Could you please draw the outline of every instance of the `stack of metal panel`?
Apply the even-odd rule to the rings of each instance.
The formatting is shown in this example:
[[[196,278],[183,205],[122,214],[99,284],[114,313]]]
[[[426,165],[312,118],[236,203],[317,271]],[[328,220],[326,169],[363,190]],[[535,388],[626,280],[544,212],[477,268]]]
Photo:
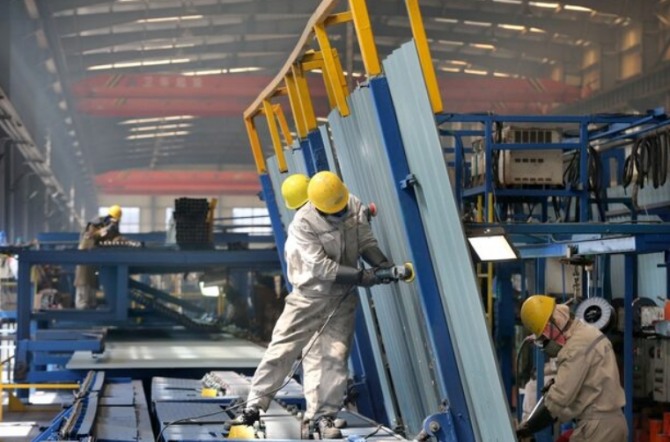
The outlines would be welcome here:
[[[415,188],[422,220],[458,365],[475,437],[481,440],[513,440],[511,421],[484,315],[475,275],[451,188],[438,134],[414,44],[410,43],[393,53],[384,64],[394,103],[403,103],[395,108],[402,139],[411,171],[418,179],[419,185]],[[336,110],[329,115],[333,141],[329,144],[326,131],[322,131],[326,147],[334,150],[328,158],[337,158],[342,176],[352,192],[366,202],[376,202],[379,214],[373,221],[373,228],[382,248],[396,262],[402,262],[410,257],[406,227],[398,204],[396,190],[399,183],[394,182],[382,137],[380,123],[371,92],[367,87],[361,87],[349,96],[351,115],[343,119]],[[423,418],[438,411],[441,401],[447,394],[444,381],[435,371],[436,364],[422,314],[417,285],[402,284],[373,287],[372,297],[396,397],[402,401],[400,409],[402,418],[410,434],[419,432]],[[445,337],[436,336],[436,343]]]
[[[328,156],[338,158],[343,179],[352,193],[356,195],[365,203],[375,202],[379,215],[371,221],[373,230],[382,250],[396,263],[401,263],[409,259],[409,247],[404,233],[405,229],[396,199],[393,181],[390,170],[383,160],[385,153],[370,91],[364,88],[356,91],[350,96],[350,116],[342,119],[337,111],[333,111],[329,116],[334,142],[323,142],[327,147],[336,150]],[[418,433],[424,418],[438,410],[442,397],[438,390],[439,381],[436,376],[424,321],[416,319],[423,317],[416,284],[399,284],[373,287],[371,293],[396,396],[402,403],[401,415],[402,421],[410,433]],[[369,330],[375,330],[374,319],[364,307]],[[361,290],[362,302],[367,303],[367,291]]]
[[[480,297],[477,281],[444,158],[438,131],[435,122],[415,45],[411,42],[396,50],[384,63],[393,102],[398,104],[395,108],[402,139],[409,166],[418,183],[415,189],[417,199],[443,301],[443,305],[456,354],[475,432],[483,440],[514,440],[510,415]]]

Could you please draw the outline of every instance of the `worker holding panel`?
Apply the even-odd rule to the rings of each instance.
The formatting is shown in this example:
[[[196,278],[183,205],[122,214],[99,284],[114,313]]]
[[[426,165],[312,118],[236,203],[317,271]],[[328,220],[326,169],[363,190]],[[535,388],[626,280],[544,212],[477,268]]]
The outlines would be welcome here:
[[[621,408],[625,405],[625,395],[620,383],[619,372],[611,342],[598,329],[575,318],[566,305],[556,305],[555,298],[548,296],[536,295],[528,298],[522,305],[520,316],[525,327],[535,335],[536,341],[550,357],[557,357],[557,371],[553,382],[527,420],[523,422],[517,430],[517,437],[528,437],[552,423],[554,419],[564,422],[575,419],[577,425],[570,439],[571,442],[623,442],[627,441],[628,427]]]
[[[103,217],[98,217],[88,223],[81,234],[78,249],[81,250],[89,250],[94,248],[102,241],[112,241],[120,237],[119,226],[121,220],[122,212],[120,205],[113,205],[108,210],[108,215]],[[76,289],[75,302],[76,309],[90,309],[96,307],[96,280],[94,267],[87,265],[77,265],[75,271],[75,276],[74,285]]]
[[[342,406],[347,384],[348,370],[347,362],[354,333],[354,321],[358,298],[354,291],[357,286],[367,287],[394,281],[377,270],[393,268],[392,264],[380,250],[370,227],[368,210],[356,196],[351,195],[338,176],[331,172],[318,172],[309,182],[308,189],[309,202],[299,209],[289,227],[285,250],[288,278],[293,287],[292,293],[287,296],[284,309],[274,329],[272,340],[254,376],[245,411],[235,419],[234,424],[251,425],[259,419],[261,410],[267,410],[272,398],[291,373],[292,364],[303,352],[303,359],[311,362],[305,365],[305,396],[307,408],[304,417],[324,439],[342,438],[341,431],[335,427],[334,418]],[[360,256],[373,268],[359,269],[357,263]]]

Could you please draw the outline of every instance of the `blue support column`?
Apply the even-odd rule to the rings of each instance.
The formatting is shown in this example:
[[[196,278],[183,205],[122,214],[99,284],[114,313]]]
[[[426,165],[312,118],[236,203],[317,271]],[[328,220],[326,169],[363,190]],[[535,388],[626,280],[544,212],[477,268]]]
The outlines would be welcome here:
[[[277,250],[282,269],[283,274],[286,275],[286,265],[284,253],[284,249],[286,240],[286,234],[283,227],[270,177],[268,174],[263,174],[259,176],[261,184],[263,195],[268,211],[276,243]],[[291,287],[286,279],[286,284],[290,293]]]
[[[316,172],[329,170],[328,160],[320,131],[317,129],[310,132],[307,136],[311,150],[312,158]]]
[[[544,386],[544,368],[546,361],[546,357],[545,353],[538,349],[535,350],[535,362],[537,377],[537,385],[536,398],[538,402],[542,395],[541,391]],[[535,275],[535,285],[536,293],[545,293],[545,283],[546,259],[541,258],[536,260]],[[553,441],[553,433],[552,428],[547,428],[535,434],[536,442],[549,442]]]
[[[580,192],[581,194],[579,200],[579,222],[588,222],[588,215],[590,206],[588,202],[589,198],[588,181],[589,181],[588,170],[588,146],[589,142],[588,133],[588,123],[584,121],[580,123],[580,139],[579,144],[580,152],[579,173],[581,187]]]
[[[490,118],[487,118],[484,122],[485,126],[484,135],[484,146],[486,170],[484,174],[485,178],[484,187],[484,214],[489,214],[489,199],[488,195],[492,192],[495,184],[492,174],[494,169],[493,166],[493,156],[492,147],[493,141],[492,122]]]
[[[624,304],[624,352],[623,356],[624,378],[624,386],[626,402],[624,412],[629,431],[628,438],[628,442],[633,442],[633,370],[633,353],[634,349],[633,330],[633,302],[635,297],[637,281],[637,255],[633,254],[626,254],[624,260],[625,277]]]
[[[496,287],[494,339],[504,387],[508,399],[511,404],[512,396],[512,390],[514,378],[513,367],[513,363],[515,339],[515,306],[514,291],[511,280],[513,264],[507,263],[499,263],[495,265],[496,283]]]
[[[461,136],[457,135],[454,136],[455,148],[455,185],[455,196],[458,207],[462,214],[464,209],[463,202],[463,166],[465,163],[463,142]]]
[[[374,100],[384,144],[395,184],[395,189],[403,218],[416,272],[416,280],[420,290],[422,310],[425,316],[426,326],[433,352],[436,358],[436,370],[441,389],[446,393],[449,406],[449,411],[453,416],[455,431],[460,442],[476,440],[471,420],[449,328],[444,313],[441,296],[431,260],[427,241],[415,195],[411,187],[402,187],[401,183],[411,176],[387,80],[382,77],[370,79],[369,86]]]
[[[381,386],[374,359],[370,340],[376,335],[374,331],[367,328],[362,309],[359,307],[356,311],[356,325],[354,343],[351,353],[351,359],[354,371],[354,380],[356,384],[358,395],[356,402],[357,408],[359,412],[377,422],[382,423],[388,426],[392,424],[389,419],[384,408],[384,401]]]
[[[300,145],[303,155],[305,162],[308,177],[309,176],[313,176],[316,172],[312,151],[310,145],[309,139],[305,139],[300,141]]]
[[[23,380],[28,370],[30,362],[28,351],[28,343],[30,339],[31,329],[31,315],[33,298],[32,291],[32,286],[30,278],[31,268],[32,264],[28,261],[19,261],[17,292],[17,319],[16,342],[15,369],[15,379],[19,381]]]

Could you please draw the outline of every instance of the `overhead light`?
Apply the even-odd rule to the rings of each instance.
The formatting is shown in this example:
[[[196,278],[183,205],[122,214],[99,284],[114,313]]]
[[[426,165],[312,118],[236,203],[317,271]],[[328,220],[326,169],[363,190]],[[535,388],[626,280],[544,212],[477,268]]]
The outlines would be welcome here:
[[[315,119],[319,122],[327,122],[329,121],[328,118],[324,117],[318,117]]]
[[[193,125],[189,123],[181,123],[179,124],[167,124],[163,125],[145,126],[136,127],[130,128],[130,132],[149,131],[161,131],[179,129],[187,128]]]
[[[522,4],[522,1],[520,0],[494,0],[492,1],[498,3],[511,4],[515,4],[517,5]]]
[[[519,256],[510,243],[503,228],[497,227],[491,228],[473,228],[468,231],[466,227],[468,241],[477,255],[480,261],[498,261],[518,259]]]
[[[119,123],[120,125],[139,124],[154,123],[166,121],[170,121],[191,120],[196,117],[192,115],[172,115],[174,116],[158,117],[126,120]]]
[[[456,73],[460,72],[460,68],[445,67],[441,67],[438,69],[445,72],[449,72]]]
[[[594,12],[594,10],[590,8],[582,6],[574,5],[563,5],[563,9],[572,11],[587,12]]]
[[[541,8],[554,9],[558,8],[559,4],[558,3],[540,2],[531,2],[533,1],[529,2],[529,5]]]
[[[473,43],[469,45],[474,48],[490,50],[495,50],[495,46],[490,44],[477,43]]]
[[[526,30],[526,27],[521,25],[503,24],[499,24],[497,25],[499,28],[511,30],[522,31]]]
[[[462,46],[464,45],[464,42],[459,41],[443,40],[438,40],[438,43],[445,45]]]
[[[530,32],[539,33],[546,33],[546,31],[542,29],[534,27],[529,28]]]
[[[170,137],[183,136],[188,135],[191,131],[174,131],[172,132],[161,132],[157,133],[139,134],[127,136],[125,140],[136,140],[140,139],[161,138]]]
[[[179,64],[191,62],[191,58],[182,58],[180,59],[169,59],[151,60],[147,60],[128,62],[122,62],[110,64],[96,65],[91,66],[87,67],[88,71],[102,70],[127,68],[145,66],[167,65],[174,64]]]
[[[436,22],[443,23],[455,24],[459,22],[459,20],[455,19],[447,18],[443,18],[439,17],[434,19]]]
[[[143,19],[137,20],[136,23],[156,23],[167,22],[178,21],[191,20],[202,19],[204,15],[190,15],[186,16],[182,16],[162,17]]]
[[[451,64],[458,65],[464,65],[462,66],[468,65],[468,62],[460,60],[447,60],[445,61]]]
[[[494,72],[493,75],[495,77],[499,77],[506,78],[510,77],[510,74],[499,72]]]
[[[215,285],[206,285],[205,282],[201,281],[199,283],[200,290],[202,295],[206,297],[217,297],[220,295],[220,291],[219,286]]]
[[[228,73],[238,73],[253,72],[261,70],[263,68],[257,67],[239,67],[237,68],[232,68],[228,69]]]
[[[464,73],[475,75],[488,75],[488,71],[482,70],[464,69]]]
[[[488,27],[492,25],[492,23],[486,22],[474,21],[464,20],[463,23],[467,25],[474,26],[484,27]]]

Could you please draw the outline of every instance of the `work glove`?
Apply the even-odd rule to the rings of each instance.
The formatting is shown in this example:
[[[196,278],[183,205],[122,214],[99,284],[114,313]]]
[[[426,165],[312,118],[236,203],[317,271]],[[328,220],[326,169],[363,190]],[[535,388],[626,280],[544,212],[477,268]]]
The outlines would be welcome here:
[[[526,422],[523,422],[516,430],[516,435],[517,439],[522,439],[532,437],[533,434],[528,427]]]
[[[360,271],[360,273],[358,285],[364,287],[370,287],[381,283],[381,280],[377,276],[376,271],[379,269],[375,268],[365,269]]]
[[[388,284],[399,281],[393,277],[391,273],[388,269],[390,269],[394,266],[391,264],[387,266],[380,266],[375,269],[375,275],[378,281],[378,284]]]
[[[390,268],[394,266],[393,262],[388,259],[384,254],[378,246],[372,246],[365,249],[361,254],[362,258],[372,267],[386,268]]]

